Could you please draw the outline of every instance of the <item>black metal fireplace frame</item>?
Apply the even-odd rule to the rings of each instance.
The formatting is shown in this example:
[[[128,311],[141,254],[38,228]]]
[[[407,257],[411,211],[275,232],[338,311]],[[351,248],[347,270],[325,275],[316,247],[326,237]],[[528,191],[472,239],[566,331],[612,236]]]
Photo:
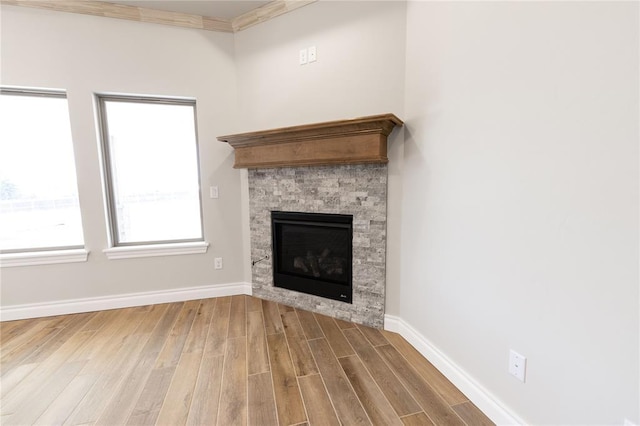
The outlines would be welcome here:
[[[273,286],[340,301],[347,303],[352,303],[353,285],[352,273],[353,251],[352,243],[353,233],[353,215],[272,211],[271,215],[273,266]],[[348,242],[347,277],[348,285],[327,280],[301,276],[296,274],[280,272],[278,267],[280,260],[279,256],[280,252],[279,248],[278,227],[283,224],[289,224],[315,226],[329,228],[340,228],[349,230],[350,237]]]

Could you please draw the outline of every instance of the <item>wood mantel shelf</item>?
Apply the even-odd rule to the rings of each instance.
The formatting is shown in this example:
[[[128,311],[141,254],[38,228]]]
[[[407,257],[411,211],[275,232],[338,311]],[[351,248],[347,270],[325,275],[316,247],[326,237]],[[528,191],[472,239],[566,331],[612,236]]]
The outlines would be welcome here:
[[[300,166],[373,163],[387,163],[387,137],[395,126],[400,126],[404,123],[393,114],[383,114],[352,119],[311,124],[224,136],[219,136],[217,140],[228,143],[235,149],[235,161],[234,168],[266,168]]]

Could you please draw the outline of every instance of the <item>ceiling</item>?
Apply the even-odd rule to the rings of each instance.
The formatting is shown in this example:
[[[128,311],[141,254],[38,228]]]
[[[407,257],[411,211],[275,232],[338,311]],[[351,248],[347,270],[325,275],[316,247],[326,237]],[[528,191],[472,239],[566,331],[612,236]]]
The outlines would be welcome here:
[[[0,3],[15,6],[32,7],[41,9],[122,19],[212,31],[230,32],[234,33],[289,12],[317,1],[317,0],[160,0],[94,0],[90,1],[78,0],[71,1],[53,0],[40,1],[28,0],[0,0]]]
[[[270,3],[270,1],[242,0],[139,0],[135,1],[121,0],[106,0],[110,3],[122,4],[130,6],[184,13],[189,14],[217,18],[230,21],[243,14],[264,5]]]

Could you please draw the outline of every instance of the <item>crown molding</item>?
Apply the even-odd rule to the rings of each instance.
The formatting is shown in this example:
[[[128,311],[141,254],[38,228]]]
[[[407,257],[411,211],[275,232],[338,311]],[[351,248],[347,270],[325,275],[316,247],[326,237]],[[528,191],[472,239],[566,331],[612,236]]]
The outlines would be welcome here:
[[[252,10],[233,19],[231,23],[234,32],[238,32],[255,25],[269,20],[281,15],[318,1],[318,0],[276,0]]]
[[[55,11],[121,19],[135,21],[211,31],[234,33],[271,19],[312,3],[318,0],[275,0],[269,3],[230,20],[204,16],[110,3],[101,1],[85,0],[0,0],[0,4],[35,8]]]

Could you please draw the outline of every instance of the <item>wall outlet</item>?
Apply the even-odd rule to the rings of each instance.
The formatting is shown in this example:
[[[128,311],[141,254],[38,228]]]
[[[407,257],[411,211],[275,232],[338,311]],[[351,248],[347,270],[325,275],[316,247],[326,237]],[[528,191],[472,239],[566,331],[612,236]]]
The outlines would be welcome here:
[[[510,349],[509,360],[509,373],[521,381],[525,383],[526,365],[526,357]]]
[[[308,53],[307,49],[301,49],[299,52],[299,64],[302,65],[307,64],[308,60]]]
[[[210,186],[210,198],[215,199],[217,199],[219,196],[218,186]]]
[[[220,257],[216,258],[214,258],[214,269],[223,269],[223,259]]]
[[[317,58],[316,51],[316,46],[312,46],[308,48],[308,63],[315,62]]]

